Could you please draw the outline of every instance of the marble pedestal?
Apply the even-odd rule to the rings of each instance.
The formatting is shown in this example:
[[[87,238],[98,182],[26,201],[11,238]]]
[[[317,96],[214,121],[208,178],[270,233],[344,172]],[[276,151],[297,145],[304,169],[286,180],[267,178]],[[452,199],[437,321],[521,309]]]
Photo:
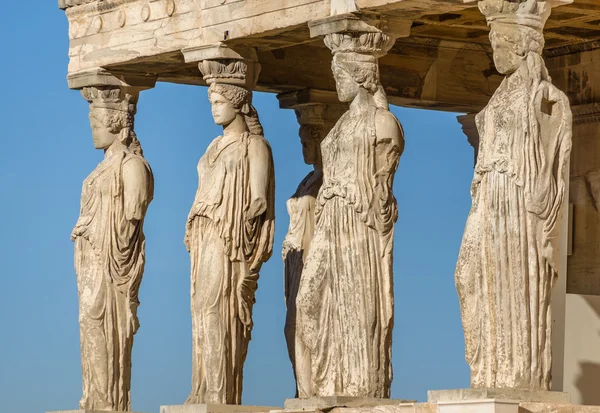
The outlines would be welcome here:
[[[160,413],[266,413],[272,410],[279,410],[281,407],[255,406],[238,405],[216,404],[185,404],[187,405],[182,405],[160,406]]]
[[[520,402],[513,400],[481,399],[479,400],[467,400],[453,401],[437,402],[438,413],[519,413],[519,408]]]
[[[433,390],[428,392],[428,400],[430,403],[451,402],[465,401],[490,400],[505,400],[523,402],[531,402],[555,404],[570,404],[570,399],[568,393],[548,391],[537,391],[518,389],[478,389],[471,388],[467,389],[439,390]]]
[[[336,408],[358,408],[397,405],[410,403],[414,403],[416,401],[406,400],[358,397],[340,396],[331,396],[329,397],[318,397],[301,399],[299,398],[286,400],[284,405],[286,410],[299,411],[305,411],[326,410]]]

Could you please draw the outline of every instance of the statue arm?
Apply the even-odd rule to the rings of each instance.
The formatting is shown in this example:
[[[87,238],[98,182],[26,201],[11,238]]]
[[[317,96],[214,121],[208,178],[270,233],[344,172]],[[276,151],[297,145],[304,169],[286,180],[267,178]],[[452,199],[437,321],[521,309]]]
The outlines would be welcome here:
[[[538,183],[537,188],[544,188],[543,193],[533,198],[537,208],[537,215],[545,221],[542,244],[544,256],[552,267],[556,269],[559,261],[558,250],[558,242],[561,228],[560,224],[563,213],[564,199],[567,195],[568,168],[572,143],[572,114],[567,96],[557,88],[548,82],[542,82],[535,98],[536,121],[538,122],[542,149],[545,151],[546,163],[545,167],[546,171],[542,172],[542,182],[547,182],[548,189]]]
[[[398,164],[400,156],[404,148],[404,133],[400,124],[394,115],[390,112],[386,110],[378,110],[376,114],[375,124],[376,134],[376,149],[377,169],[376,178],[378,182],[387,182],[390,176],[394,174]]]
[[[131,158],[123,164],[123,191],[125,218],[129,221],[139,221],[144,218],[147,208],[152,198],[152,181],[148,169],[142,160]]]
[[[264,213],[267,209],[269,181],[270,181],[272,172],[271,170],[270,153],[266,143],[258,139],[251,139],[248,152],[249,162],[249,179],[251,198],[249,212],[249,219],[252,219]]]

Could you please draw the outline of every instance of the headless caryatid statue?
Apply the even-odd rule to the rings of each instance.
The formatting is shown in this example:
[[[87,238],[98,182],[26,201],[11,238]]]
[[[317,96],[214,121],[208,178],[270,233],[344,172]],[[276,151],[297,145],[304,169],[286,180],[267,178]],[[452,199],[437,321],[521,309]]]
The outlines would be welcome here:
[[[105,151],[104,159],[83,183],[80,216],[71,236],[75,244],[75,268],[77,273],[83,383],[83,395],[79,407],[84,410],[130,411],[131,357],[134,335],[139,327],[137,314],[139,289],[142,279],[145,261],[145,241],[143,225],[147,208],[153,197],[153,176],[149,165],[143,156],[140,145],[133,130],[133,123],[138,95],[119,88],[85,88],[81,94],[90,102],[90,120],[95,148]]]
[[[323,139],[332,128],[343,112],[343,105],[333,105],[316,104],[306,105],[295,110],[300,124],[300,136],[304,161],[309,165],[313,165],[314,169],[302,180],[293,196],[287,202],[287,207],[290,218],[289,229],[283,244],[283,256],[285,271],[285,297],[287,310],[285,328],[285,333],[289,355],[295,375],[296,369],[304,369],[309,373],[310,366],[307,362],[307,352],[297,334],[296,321],[296,299],[305,259],[314,233],[315,205],[317,196],[322,184],[323,177],[320,145]]]
[[[471,370],[471,388],[513,388],[548,391],[551,387],[551,291],[558,274],[558,246],[563,206],[566,194],[566,173],[571,146],[572,118],[567,97],[553,85],[541,55],[544,46],[543,27],[550,14],[549,2],[534,0],[485,0],[478,3],[491,28],[490,36],[496,69],[506,76],[487,106],[475,118],[481,142],[471,191],[473,202],[466,226],[455,274],[461,307],[466,346],[466,358]]]
[[[272,154],[252,103],[252,92],[241,86],[213,82],[208,91],[215,123],[223,126],[223,134],[212,142],[198,164],[199,184],[195,199],[188,218],[185,241],[191,260],[191,297],[193,348],[192,390],[186,404],[208,403],[241,404],[243,369],[252,330],[252,312],[261,265],[271,257],[274,232],[274,175]],[[205,71],[221,62],[206,62]]]
[[[297,327],[310,369],[297,369],[298,389],[300,398],[326,396],[389,397],[392,377],[391,352],[393,317],[392,261],[393,229],[397,216],[397,206],[392,191],[394,177],[404,145],[403,131],[399,123],[389,110],[387,100],[379,79],[378,57],[386,53],[394,41],[382,32],[328,34],[324,41],[334,54],[332,66],[339,98],[343,102],[350,102],[350,108],[340,119],[322,142],[323,183],[316,200],[314,234],[304,265],[297,298]]]

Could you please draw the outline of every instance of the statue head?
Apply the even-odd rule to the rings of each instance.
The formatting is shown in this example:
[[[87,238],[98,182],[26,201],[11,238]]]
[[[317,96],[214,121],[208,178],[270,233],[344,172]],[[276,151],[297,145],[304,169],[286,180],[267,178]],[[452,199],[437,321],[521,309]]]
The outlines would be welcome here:
[[[551,7],[548,1],[534,0],[480,0],[479,5],[480,10],[486,17],[490,30],[490,39],[494,54],[493,57],[496,68],[500,73],[508,75],[516,71],[523,63],[531,53],[541,55],[544,46],[543,27],[550,14]]]
[[[326,127],[322,125],[304,124],[300,126],[299,134],[301,139],[303,159],[305,163],[309,165],[314,165],[319,163],[321,159],[321,152],[320,145],[327,133]]]
[[[128,115],[122,112],[109,109],[99,108],[95,108],[90,111],[89,115],[93,141],[95,149],[107,149],[114,144],[115,141],[119,141],[126,146],[133,123]]]
[[[90,104],[90,113],[89,115],[93,141],[96,149],[107,149],[116,143],[122,144],[137,153],[141,155],[141,148],[133,130],[134,126],[134,116],[136,112],[137,98],[136,94],[129,93],[122,88],[108,87],[104,88],[91,87],[83,89],[82,93],[84,97]]]
[[[250,133],[262,135],[263,131],[256,111],[252,104],[252,92],[242,87],[235,85],[220,83],[212,83],[209,88],[209,100],[211,103],[213,119],[217,125],[227,126],[233,122],[238,116],[243,117]]]
[[[361,88],[366,89],[369,93],[373,94],[378,90],[379,84],[379,73],[377,60],[374,56],[355,53],[338,53],[334,55],[332,63],[332,68],[339,100],[343,102],[350,102],[357,96]]]
[[[378,106],[387,107],[387,100],[380,83],[379,74],[378,57],[385,55],[394,44],[396,39],[380,31],[354,32],[332,33],[325,36],[325,44],[333,53],[332,69],[336,83],[339,101],[350,102],[357,96],[362,89],[373,95]]]

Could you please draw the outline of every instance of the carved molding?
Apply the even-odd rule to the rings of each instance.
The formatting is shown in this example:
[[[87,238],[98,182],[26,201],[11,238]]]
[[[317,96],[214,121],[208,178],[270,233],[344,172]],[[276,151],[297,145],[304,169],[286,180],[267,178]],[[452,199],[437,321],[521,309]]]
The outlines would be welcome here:
[[[86,12],[96,11],[101,12],[108,11],[128,3],[138,2],[141,0],[59,0],[59,8],[65,10],[73,8],[77,8],[79,6],[86,6],[77,9],[77,11]]]
[[[157,79],[157,75],[142,73],[125,73],[114,71],[109,71],[102,68],[94,68],[94,69],[82,71],[68,75],[67,79],[69,88],[74,89],[81,89],[85,87],[98,86],[106,86],[125,87],[138,90],[139,91],[149,89],[155,86]]]
[[[600,103],[591,103],[589,104],[579,105],[571,107],[572,112],[573,116],[573,124],[577,126],[594,123],[600,123]]]
[[[183,50],[184,58],[186,62],[199,62],[198,66],[207,84],[220,83],[231,84],[241,86],[249,90],[253,90],[256,85],[260,73],[261,67],[254,49],[246,47],[240,48],[232,48],[222,43],[217,43],[198,47],[191,47]]]

